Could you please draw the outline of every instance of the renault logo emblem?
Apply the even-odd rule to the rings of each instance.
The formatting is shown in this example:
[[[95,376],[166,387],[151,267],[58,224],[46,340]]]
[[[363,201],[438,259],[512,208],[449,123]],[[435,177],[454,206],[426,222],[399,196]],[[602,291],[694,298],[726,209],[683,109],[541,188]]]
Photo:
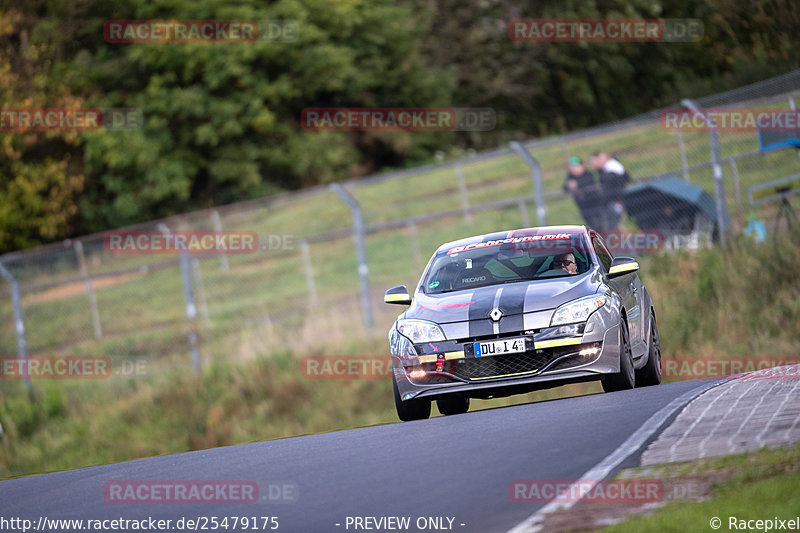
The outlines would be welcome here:
[[[493,321],[497,322],[502,318],[503,314],[498,308],[494,308],[489,314],[489,316]]]

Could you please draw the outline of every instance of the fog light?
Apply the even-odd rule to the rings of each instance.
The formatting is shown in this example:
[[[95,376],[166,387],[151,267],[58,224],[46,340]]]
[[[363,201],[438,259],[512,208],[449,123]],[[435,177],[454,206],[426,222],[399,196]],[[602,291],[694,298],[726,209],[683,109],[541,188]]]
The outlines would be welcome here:
[[[409,377],[412,379],[419,379],[424,378],[426,374],[426,370],[414,370],[409,373]]]
[[[579,355],[584,357],[596,355],[600,352],[600,348],[596,346],[592,346],[594,347],[585,348],[579,351]]]

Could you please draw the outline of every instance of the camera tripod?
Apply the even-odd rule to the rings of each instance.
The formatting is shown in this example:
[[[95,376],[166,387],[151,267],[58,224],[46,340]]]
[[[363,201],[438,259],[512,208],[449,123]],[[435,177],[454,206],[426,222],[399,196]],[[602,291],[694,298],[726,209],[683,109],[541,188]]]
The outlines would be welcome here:
[[[779,230],[781,218],[786,219],[787,228],[791,230],[794,228],[794,224],[800,225],[800,222],[795,212],[788,199],[789,188],[787,187],[776,190],[780,193],[781,201],[775,219],[775,231]]]

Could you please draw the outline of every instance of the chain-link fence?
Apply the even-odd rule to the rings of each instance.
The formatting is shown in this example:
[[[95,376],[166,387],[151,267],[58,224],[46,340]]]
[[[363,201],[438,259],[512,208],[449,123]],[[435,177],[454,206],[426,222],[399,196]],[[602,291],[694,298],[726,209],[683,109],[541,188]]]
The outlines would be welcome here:
[[[799,153],[792,149],[760,151],[757,132],[744,128],[718,129],[718,157],[714,157],[715,137],[701,128],[671,128],[664,118],[667,110],[658,110],[635,118],[567,135],[523,143],[535,166],[510,147],[425,167],[374,176],[344,184],[345,193],[325,186],[147,223],[111,235],[160,235],[192,231],[202,235],[255,235],[258,245],[242,250],[215,247],[212,253],[154,253],[152,248],[115,249],[107,233],[0,256],[5,281],[0,282],[0,356],[102,355],[118,366],[141,360],[188,371],[217,360],[234,360],[280,351],[325,351],[325,345],[338,346],[357,335],[382,335],[393,319],[393,310],[380,304],[384,288],[403,283],[413,286],[430,254],[443,242],[490,231],[548,224],[588,223],[604,231],[650,229],[662,232],[665,248],[704,246],[725,236],[752,233],[754,220],[770,233],[790,224],[785,201],[771,201],[757,191],[768,182],[800,173]],[[718,109],[793,109],[800,92],[800,70],[781,77],[679,106],[682,111]],[[571,183],[566,173],[580,160],[589,176]],[[353,227],[363,226],[363,248],[359,254]],[[622,164],[631,181],[620,180],[615,160]],[[602,153],[612,155],[612,163],[604,161]],[[12,390],[8,379],[0,390]],[[609,168],[598,176],[597,167]]]

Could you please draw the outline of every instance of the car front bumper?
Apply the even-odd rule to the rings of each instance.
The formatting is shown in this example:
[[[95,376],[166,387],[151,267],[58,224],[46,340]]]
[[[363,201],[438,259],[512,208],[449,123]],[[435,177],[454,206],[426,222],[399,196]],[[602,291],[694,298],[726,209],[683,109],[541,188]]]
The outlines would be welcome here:
[[[595,313],[585,325],[582,335],[565,338],[538,340],[525,353],[476,358],[472,354],[471,343],[450,343],[452,350],[427,353],[419,356],[420,365],[409,365],[407,358],[392,356],[394,378],[402,401],[419,398],[434,399],[454,395],[481,398],[499,397],[578,382],[597,380],[606,374],[619,372],[620,326],[618,314],[615,319],[611,313]],[[579,355],[581,349],[598,347],[600,352],[592,355]],[[521,334],[503,338],[526,336]]]

